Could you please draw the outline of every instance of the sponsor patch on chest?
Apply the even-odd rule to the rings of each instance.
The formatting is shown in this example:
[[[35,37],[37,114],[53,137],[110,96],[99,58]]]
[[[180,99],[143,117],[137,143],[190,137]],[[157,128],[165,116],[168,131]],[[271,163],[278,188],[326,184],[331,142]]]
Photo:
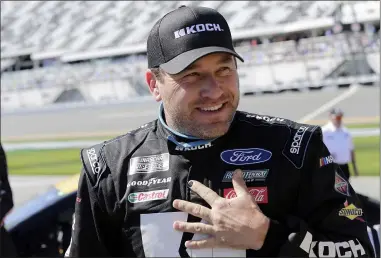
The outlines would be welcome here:
[[[128,175],[133,175],[139,173],[147,174],[155,172],[166,171],[170,170],[169,169],[169,153],[162,153],[164,154],[152,155],[148,156],[134,157],[130,159],[130,163]]]
[[[248,187],[248,189],[250,193],[258,204],[267,204],[268,202],[268,192],[267,187]],[[229,199],[231,199],[237,197],[236,193],[233,188],[227,188],[229,189],[224,189],[224,198]]]
[[[242,170],[243,176],[244,181],[247,182],[261,181],[265,181],[269,171],[269,169],[261,169],[259,170]],[[222,182],[231,182],[234,171],[227,171],[224,176]]]
[[[243,165],[252,164],[263,163],[269,160],[270,160],[271,156],[272,156],[272,152],[269,151],[261,148],[248,148],[246,149],[240,149],[226,150],[222,152],[220,156],[222,160],[223,161],[228,164],[237,165]]]
[[[138,192],[130,193],[128,196],[128,201],[131,203],[137,203],[150,201],[167,199],[168,197],[169,189],[162,189],[164,190],[159,190],[143,192]]]

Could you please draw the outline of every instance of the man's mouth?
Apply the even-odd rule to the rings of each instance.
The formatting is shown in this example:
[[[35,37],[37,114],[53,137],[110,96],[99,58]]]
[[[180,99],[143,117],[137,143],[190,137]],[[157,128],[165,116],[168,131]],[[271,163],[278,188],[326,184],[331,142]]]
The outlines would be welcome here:
[[[223,103],[218,105],[205,107],[201,108],[197,108],[201,111],[206,112],[214,112],[218,111],[222,109],[225,103]]]

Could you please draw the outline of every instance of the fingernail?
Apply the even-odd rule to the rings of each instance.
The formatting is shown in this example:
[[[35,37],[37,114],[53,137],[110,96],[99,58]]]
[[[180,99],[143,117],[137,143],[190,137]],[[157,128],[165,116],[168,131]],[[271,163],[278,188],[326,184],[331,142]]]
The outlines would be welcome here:
[[[234,173],[234,174],[238,176],[242,176],[241,170],[237,169],[236,169]]]
[[[189,188],[192,187],[193,183],[193,181],[188,181],[188,186]]]
[[[175,229],[179,228],[180,225],[179,222],[175,221],[173,225],[173,226]]]

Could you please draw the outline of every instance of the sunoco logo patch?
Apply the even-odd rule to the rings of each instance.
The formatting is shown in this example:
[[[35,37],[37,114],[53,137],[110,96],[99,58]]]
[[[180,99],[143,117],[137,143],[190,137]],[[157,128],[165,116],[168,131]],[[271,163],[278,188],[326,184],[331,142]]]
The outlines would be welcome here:
[[[339,216],[344,216],[351,220],[357,219],[363,222],[364,221],[361,217],[363,214],[363,210],[358,208],[353,204],[348,205],[348,201],[347,200],[344,204],[345,208],[344,208],[339,211]]]

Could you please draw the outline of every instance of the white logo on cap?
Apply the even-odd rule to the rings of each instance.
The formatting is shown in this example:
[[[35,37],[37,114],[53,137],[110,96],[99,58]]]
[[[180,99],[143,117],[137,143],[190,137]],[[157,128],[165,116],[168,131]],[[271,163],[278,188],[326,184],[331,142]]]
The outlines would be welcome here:
[[[182,37],[186,35],[193,34],[200,32],[209,31],[223,31],[225,30],[221,29],[220,24],[214,24],[208,23],[206,24],[197,24],[187,27],[181,29],[174,32],[175,37],[176,39]]]

